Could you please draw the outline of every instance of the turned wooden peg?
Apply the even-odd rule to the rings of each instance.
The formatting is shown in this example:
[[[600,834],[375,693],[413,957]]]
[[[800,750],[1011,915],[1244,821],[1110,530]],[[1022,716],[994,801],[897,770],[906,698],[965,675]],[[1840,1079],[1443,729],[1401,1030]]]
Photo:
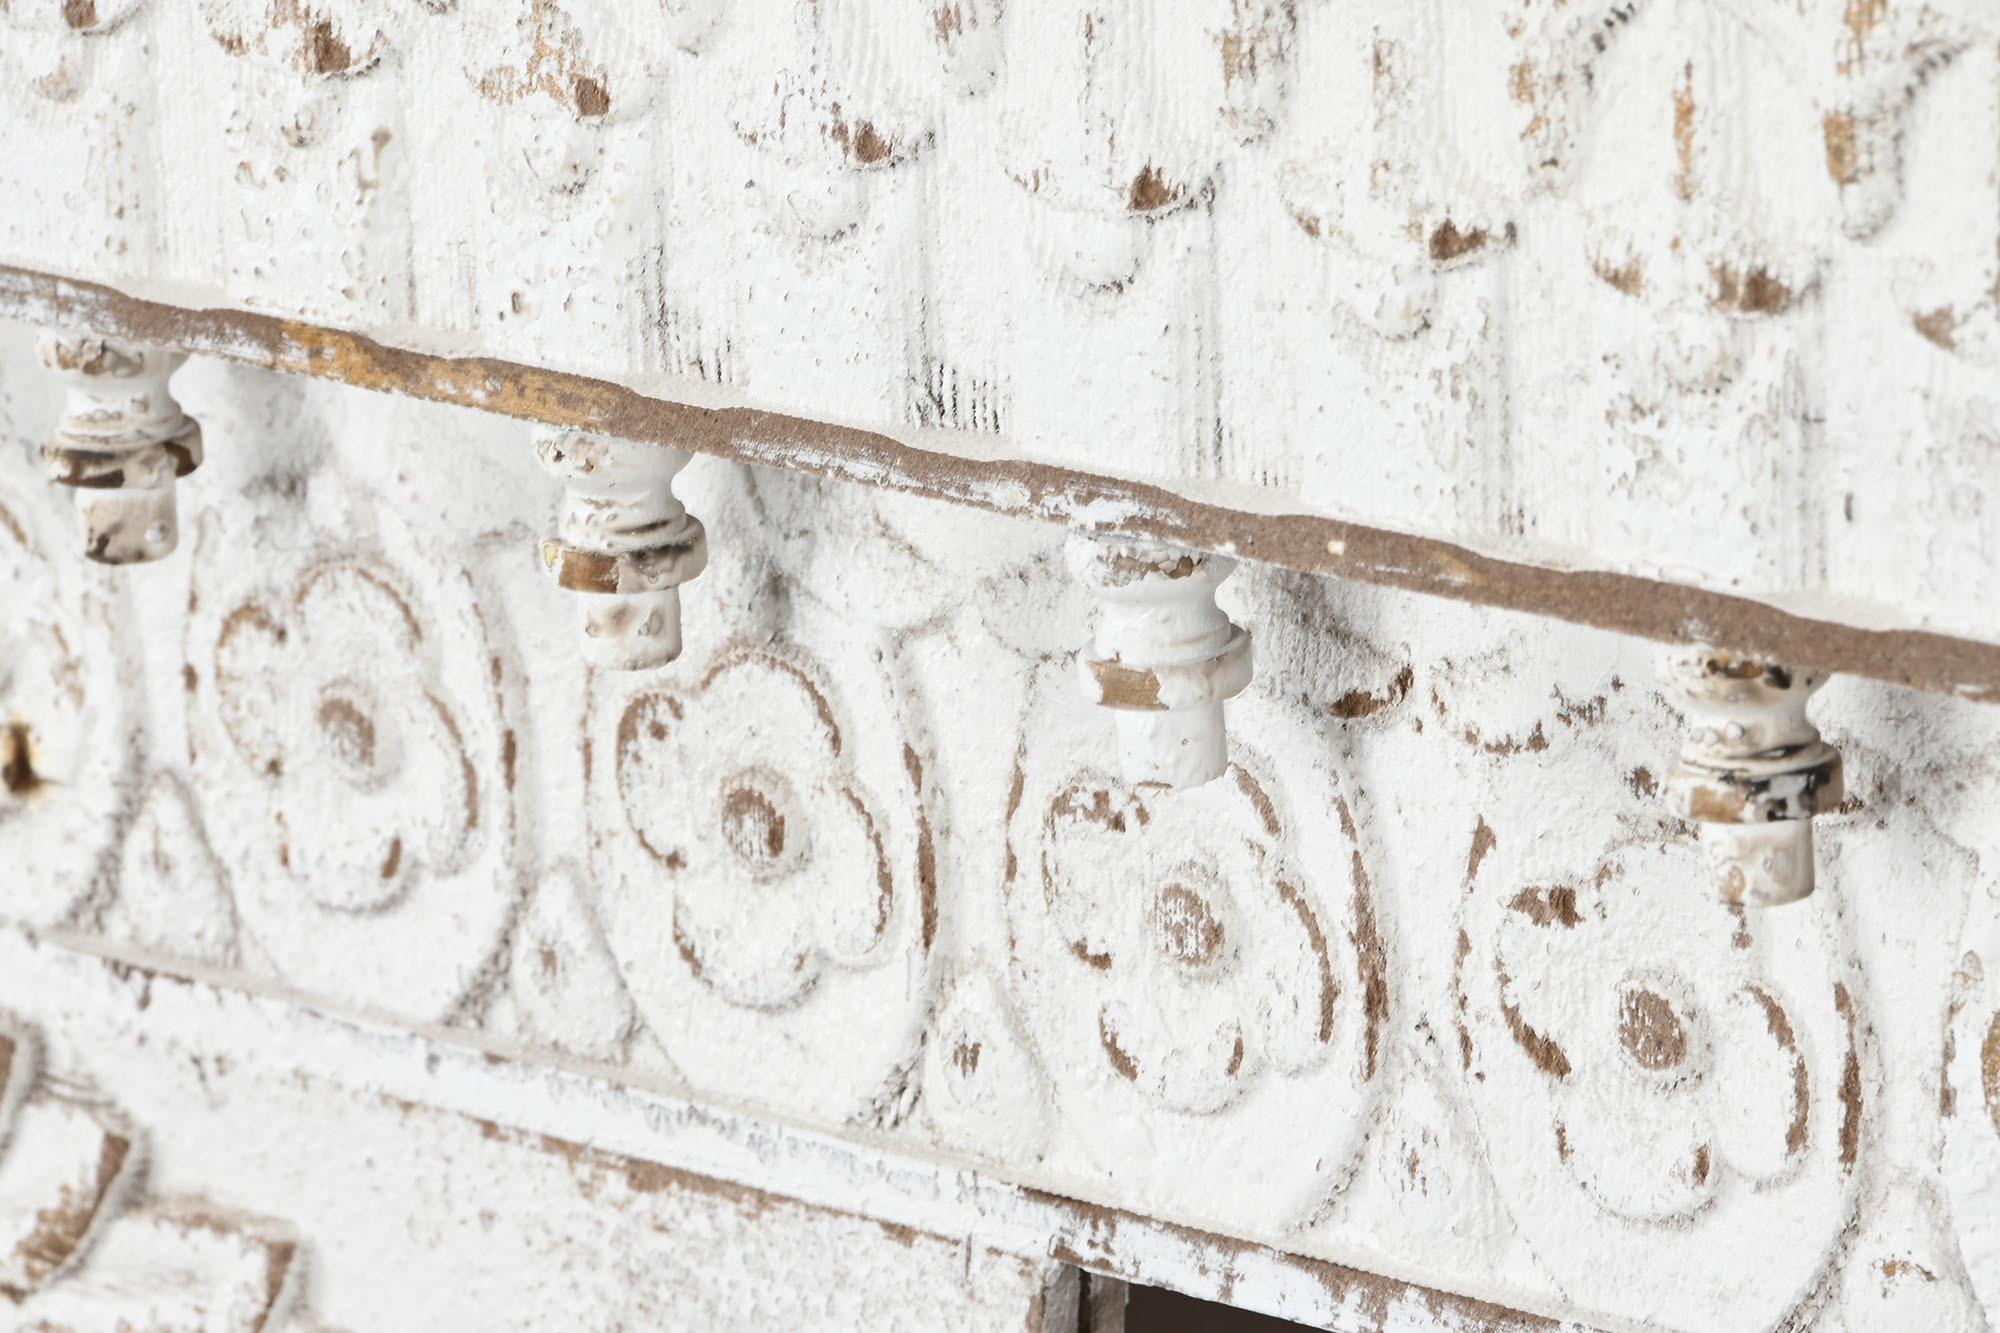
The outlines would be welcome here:
[[[1068,565],[1100,604],[1092,652],[1078,655],[1078,675],[1087,698],[1115,712],[1125,780],[1185,788],[1221,777],[1229,764],[1222,703],[1246,688],[1253,670],[1250,635],[1228,619],[1215,602],[1216,589],[1235,567],[1232,559],[1151,541],[1072,532],[1067,545]]]
[[[1699,646],[1669,653],[1662,672],[1688,721],[1688,735],[1666,789],[1673,812],[1697,824],[1723,900],[1757,906],[1793,902],[1812,893],[1815,881],[1812,817],[1836,807],[1845,797],[1840,753],[1824,741],[1805,713],[1808,699],[1824,682],[1823,674]]]
[[[542,463],[565,484],[557,536],[541,542],[541,559],[559,586],[577,594],[582,614],[584,658],[595,667],[626,670],[660,667],[676,659],[682,648],[679,586],[702,573],[707,557],[704,528],[672,492],[672,481],[691,459],[685,451],[579,431],[551,430],[536,434],[536,451]]]
[[[133,564],[159,559],[173,552],[177,543],[176,480],[193,472],[202,460],[202,435],[198,423],[184,414],[168,387],[168,379],[186,357],[159,347],[85,335],[46,332],[38,341],[42,364],[66,383],[67,401],[58,425],[42,449],[52,479],[71,488],[88,558],[107,564]]]

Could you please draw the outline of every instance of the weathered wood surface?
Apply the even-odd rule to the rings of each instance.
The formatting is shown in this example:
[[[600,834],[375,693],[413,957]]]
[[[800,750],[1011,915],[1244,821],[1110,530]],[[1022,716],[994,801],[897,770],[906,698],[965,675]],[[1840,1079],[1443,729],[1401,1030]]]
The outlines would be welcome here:
[[[41,1019],[42,1081],[146,1121],[145,1195],[130,1132],[52,1134],[47,1125],[95,1127],[114,1110],[87,1113],[58,1093],[29,1098],[9,1123],[0,1168],[0,1207],[39,1204],[40,1235],[24,1272],[0,1260],[0,1322],[41,1333],[146,1329],[155,1333],[303,1333],[335,1327],[376,1330],[602,1328],[991,1330],[995,1333],[1075,1333],[1075,1273],[1042,1254],[1007,1255],[965,1239],[780,1196],[661,1163],[658,1139],[639,1157],[410,1099],[410,1091],[447,1102],[479,1085],[480,1053],[384,1033],[134,965],[77,954],[9,932],[0,941],[0,1004]],[[664,1105],[597,1089],[600,1115],[661,1114]],[[49,1178],[73,1157],[86,1166],[93,1188],[68,1188]],[[592,1096],[589,1080],[557,1076],[571,1096]],[[491,1089],[537,1074],[513,1065]],[[57,1139],[78,1141],[75,1153],[51,1152]],[[504,1092],[493,1101],[542,1110]]]
[[[208,463],[183,485],[181,550],[144,570],[105,571],[74,558],[65,497],[42,480],[31,446],[61,407],[19,335],[0,336],[0,712],[20,756],[0,797],[0,915],[320,1006],[360,1007],[390,1029],[422,1022],[504,1058],[446,1058],[384,1031],[355,1086],[1024,1255],[1055,1256],[1346,1328],[1422,1318],[1475,1328],[1493,1305],[1610,1328],[1982,1329],[2000,1305],[2000,902],[2000,716],[1978,704],[1835,676],[1813,700],[1812,719],[1845,760],[1848,800],[1816,821],[1819,891],[1786,909],[1750,913],[1718,903],[1691,826],[1670,814],[1662,786],[1687,736],[1647,644],[1536,619],[1244,565],[1219,589],[1220,608],[1257,637],[1258,675],[1230,707],[1226,776],[1183,793],[1127,787],[1114,770],[1115,722],[1079,696],[1068,656],[1087,639],[1088,596],[1064,570],[1060,532],[948,506],[699,457],[676,482],[709,531],[710,566],[683,588],[685,652],[656,673],[589,672],[537,548],[559,500],[520,423],[199,361],[174,386],[208,436]],[[0,1004],[56,1033],[71,1031],[76,976],[40,984],[21,943],[0,971]],[[665,1153],[648,1135],[711,1133],[715,1104],[805,1130]],[[348,1039],[319,1027],[258,1046],[306,1064]],[[120,1022],[165,1022],[163,989],[137,980]],[[576,1070],[558,1078],[510,1058],[524,1050]],[[187,1005],[232,1004],[195,985]]]
[[[183,305],[228,307],[357,331],[392,345],[572,371],[704,407],[743,407],[852,426],[948,455],[1130,478],[1243,511],[1301,511],[1420,533],[1531,565],[1612,570],[1781,600],[1794,613],[1994,640],[1986,589],[1999,518],[1990,500],[2000,319],[2000,18],[1987,0],[1644,0],[1465,5],[1317,0],[813,2],[494,0],[441,4],[14,0],[0,15],[0,258]]]
[[[148,1191],[102,1217],[98,1235],[32,1291],[0,1290],[0,1314],[39,1330],[171,1328],[177,1331],[490,1328],[887,1329],[1074,1333],[1077,1264],[1282,1311],[1328,1329],[1503,1333],[1558,1327],[1550,1321],[1109,1209],[642,1085],[624,1086],[465,1034],[400,1031],[95,951],[96,941],[0,931],[0,1006],[40,1019],[44,1060],[98,1102],[140,1106],[148,1123]]]
[[[1979,639],[1900,628],[1865,629],[1853,606],[1795,615],[1770,601],[1615,571],[1535,565],[1480,554],[1461,544],[1334,519],[1266,511],[1267,497],[1235,492],[1222,503],[1189,499],[1169,488],[1048,463],[955,455],[863,430],[756,409],[703,407],[642,395],[620,384],[483,357],[466,359],[414,353],[341,330],[228,311],[194,310],[132,298],[110,288],[0,266],[0,314],[33,325],[89,328],[271,369],[746,461],[999,512],[1226,552],[1282,567],[1539,615],[1677,644],[1698,640],[1758,656],[1988,701],[2000,698],[2000,646]],[[1912,622],[1900,611],[1872,613],[1887,626]],[[468,459],[442,460],[469,469]]]

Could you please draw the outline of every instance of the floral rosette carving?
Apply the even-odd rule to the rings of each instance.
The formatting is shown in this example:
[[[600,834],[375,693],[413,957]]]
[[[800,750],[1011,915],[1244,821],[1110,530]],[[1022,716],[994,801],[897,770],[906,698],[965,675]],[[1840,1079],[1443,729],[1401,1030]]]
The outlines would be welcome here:
[[[123,603],[107,576],[75,558],[72,525],[38,476],[19,489],[0,483],[0,671],[0,917],[43,926],[63,920],[92,889],[115,840],[136,764],[116,617]]]
[[[845,661],[836,673],[793,644],[749,638],[727,645],[705,662],[684,659],[657,673],[593,675],[587,717],[593,861],[605,936],[639,1011],[673,1062],[703,1090],[751,1098],[829,1120],[893,1117],[917,1051],[929,952],[937,924],[932,839],[921,805],[922,765],[872,684],[877,668],[865,659]]]
[[[514,742],[501,717],[498,662],[489,647],[468,574],[441,557],[401,563],[421,550],[383,506],[370,506],[385,528],[380,544],[299,531],[268,515],[250,535],[226,532],[214,512],[203,517],[186,638],[194,785],[203,792],[214,851],[229,872],[241,929],[281,977],[304,989],[427,1019],[448,1017],[478,981],[504,937],[514,906],[512,774]]]
[[[1849,1215],[1865,1105],[1856,1005],[1832,937],[1834,904],[1817,900],[1779,914],[1748,916],[1712,900],[1692,841],[1643,838],[1612,847],[1595,867],[1544,873],[1536,859],[1548,845],[1527,813],[1496,826],[1480,817],[1473,835],[1454,979],[1464,1083],[1495,1179],[1523,1237],[1575,1302],[1632,1319],[1771,1324],[1804,1299],[1827,1264]],[[1713,1248],[1724,1239],[1738,1253],[1727,1284],[1717,1282]]]
[[[1094,1164],[1149,1205],[1194,1199],[1219,1216],[1302,1222],[1322,1207],[1351,1173],[1386,1060],[1387,966],[1359,833],[1338,776],[1301,738],[1315,730],[1295,718],[1274,727],[1271,703],[1247,697],[1231,720],[1232,764],[1222,779],[1185,791],[1125,787],[1078,747],[1029,744],[1017,772],[1009,824],[1006,900],[1015,987],[1036,1002],[1021,1007],[1050,1077],[1061,1116]],[[1298,748],[1268,757],[1250,748],[1267,735]],[[1309,785],[1279,786],[1275,773],[1302,775]]]

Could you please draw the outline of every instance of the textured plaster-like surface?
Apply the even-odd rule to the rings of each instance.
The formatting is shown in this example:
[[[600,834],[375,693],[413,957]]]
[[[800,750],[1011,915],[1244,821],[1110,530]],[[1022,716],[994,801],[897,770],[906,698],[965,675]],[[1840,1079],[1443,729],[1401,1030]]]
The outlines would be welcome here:
[[[1836,677],[1812,712],[1847,764],[1849,801],[1821,819],[1819,892],[1782,912],[1737,913],[1716,902],[1690,828],[1669,815],[1660,788],[1685,736],[1643,643],[1530,619],[1243,565],[1220,592],[1224,612],[1257,635],[1257,678],[1230,706],[1230,771],[1188,793],[1129,789],[1111,768],[1112,722],[1078,697],[1067,655],[1087,640],[1086,605],[1046,527],[699,458],[678,485],[709,531],[710,567],[683,588],[686,654],[655,675],[591,674],[577,659],[573,610],[538,565],[557,499],[518,423],[198,363],[174,387],[208,434],[209,462],[182,486],[183,549],[116,585],[71,578],[61,502],[28,462],[56,395],[15,335],[0,341],[0,489],[23,534],[15,587],[32,624],[102,626],[80,684],[104,702],[79,715],[62,657],[9,645],[0,712],[101,763],[77,718],[133,717],[106,781],[46,784],[0,808],[0,912],[216,977],[592,1067],[592,1077],[810,1128],[757,1187],[1030,1257],[1050,1254],[1343,1327],[1476,1327],[1493,1305],[1618,1329],[1985,1327],[2000,1205],[1994,718],[1983,706]],[[742,1182],[745,1159],[609,1138],[546,1104],[573,1095],[504,1060],[464,1087],[404,1086],[373,1065],[344,1084]],[[1030,1233],[962,1169],[1028,1200],[1062,1196],[1103,1211]],[[67,1043],[75,982],[52,981],[3,1002]],[[387,1032],[383,1060],[424,1067],[424,1046]],[[284,1049],[305,1070],[330,1035]],[[887,1164],[830,1167],[864,1146]]]
[[[1721,0],[1552,0],[1454,7],[1439,0],[1192,0],[1168,10],[1136,0],[622,4],[615,0],[516,0],[436,5],[21,1],[0,18],[0,119],[13,150],[0,163],[0,258],[185,304],[252,309],[372,333],[390,343],[579,371],[703,405],[745,405],[866,427],[968,457],[1032,459],[1417,532],[1533,562],[1644,573],[1763,596],[1841,619],[1995,638],[1982,590],[1999,523],[1990,501],[2000,300],[2000,21],[1984,0],[1863,0],[1748,6]]]

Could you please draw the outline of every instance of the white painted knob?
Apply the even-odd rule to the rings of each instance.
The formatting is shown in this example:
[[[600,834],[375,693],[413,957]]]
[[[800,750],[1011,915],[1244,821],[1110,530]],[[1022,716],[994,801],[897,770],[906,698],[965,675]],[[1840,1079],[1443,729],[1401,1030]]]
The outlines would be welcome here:
[[[706,565],[705,530],[673,494],[672,481],[691,459],[685,451],[583,432],[551,430],[536,435],[536,451],[543,465],[564,482],[565,497],[557,536],[540,543],[541,560],[559,586],[577,595],[582,623],[582,652],[586,661],[599,668],[626,670],[660,667],[676,659],[682,648],[679,586],[700,574]]]
[[[1217,587],[1235,569],[1232,559],[1155,542],[1074,532],[1065,551],[1072,572],[1093,593],[1100,610],[1091,653],[1079,656],[1078,676],[1086,698],[1115,712],[1123,774],[1127,782],[1185,788],[1222,776],[1229,762],[1222,704],[1248,686],[1253,667],[1249,633],[1230,622],[1214,601]]]
[[[168,389],[167,380],[186,358],[161,348],[86,335],[47,333],[38,341],[42,364],[67,385],[67,403],[57,427],[42,447],[52,480],[70,487],[88,558],[107,564],[133,564],[160,559],[176,549],[178,532],[174,483],[197,469],[203,457],[200,425],[185,415]]]
[[[1805,712],[1808,699],[1825,681],[1820,674],[1710,648],[1674,650],[1665,660],[1663,674],[1689,723],[1680,761],[1666,783],[1669,804],[1676,814],[1697,824],[1721,896],[1728,902],[1762,906],[1795,901],[1811,894],[1815,881],[1812,817],[1836,807],[1845,797],[1840,753],[1825,743]]]

